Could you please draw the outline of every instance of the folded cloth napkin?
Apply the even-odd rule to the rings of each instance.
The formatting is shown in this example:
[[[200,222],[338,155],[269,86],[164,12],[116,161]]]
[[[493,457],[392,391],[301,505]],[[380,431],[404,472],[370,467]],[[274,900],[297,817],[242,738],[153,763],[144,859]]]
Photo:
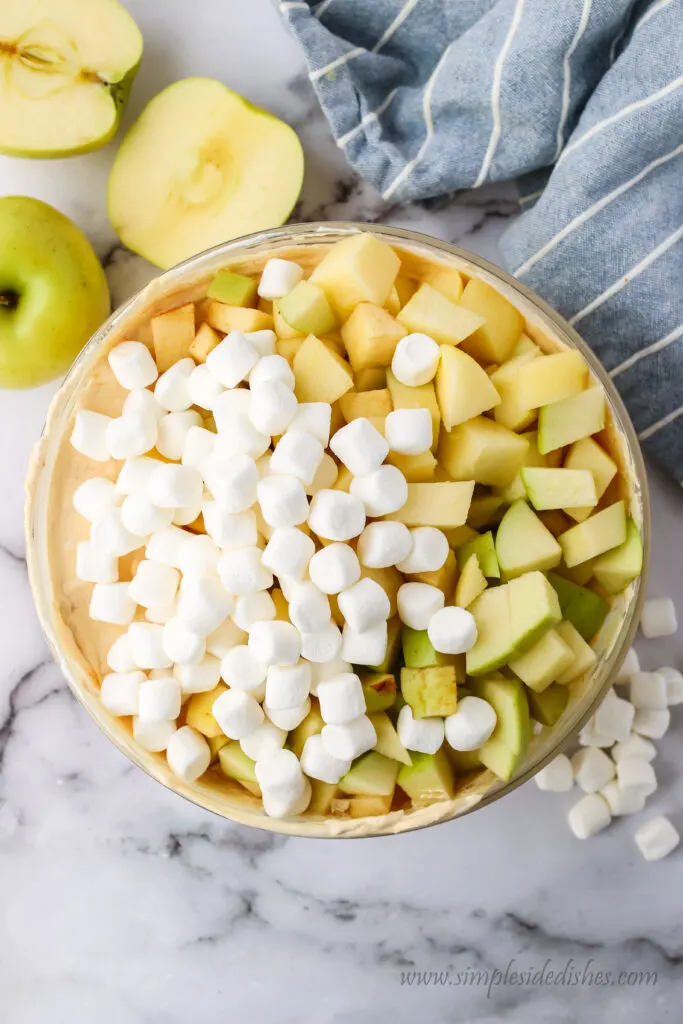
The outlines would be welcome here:
[[[278,7],[303,48],[311,79],[339,146],[357,169],[391,202],[407,202],[504,179],[519,179],[522,214],[503,235],[501,252],[508,268],[567,318],[592,346],[621,391],[643,444],[683,483],[683,0],[323,0],[319,3],[280,1]]]

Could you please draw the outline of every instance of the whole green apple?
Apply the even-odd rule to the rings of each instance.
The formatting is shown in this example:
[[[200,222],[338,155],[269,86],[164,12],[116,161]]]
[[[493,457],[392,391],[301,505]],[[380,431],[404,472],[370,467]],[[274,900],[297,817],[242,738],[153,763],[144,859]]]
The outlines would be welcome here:
[[[26,388],[42,384],[64,373],[94,331],[99,327],[110,311],[109,291],[103,270],[88,240],[76,225],[53,207],[30,197],[12,196],[0,198],[0,388]]]

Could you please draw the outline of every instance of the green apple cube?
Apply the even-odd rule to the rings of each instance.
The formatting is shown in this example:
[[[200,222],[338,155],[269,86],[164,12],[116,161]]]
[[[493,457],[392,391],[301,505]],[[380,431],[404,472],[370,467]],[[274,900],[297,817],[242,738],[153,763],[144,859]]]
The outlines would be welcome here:
[[[238,741],[230,741],[219,750],[218,755],[219,764],[223,772],[228,778],[232,778],[241,783],[249,783],[258,785],[255,773],[255,762],[244,753]]]
[[[312,706],[310,711],[300,724],[293,729],[289,735],[288,744],[299,759],[300,758],[306,741],[309,737],[320,733],[325,723],[320,713],[317,703]]]
[[[557,625],[556,631],[565,643],[570,647],[574,654],[574,660],[564,673],[558,675],[557,680],[558,684],[567,685],[580,677],[593,668],[597,659],[595,651],[583,638],[570,621],[564,620]]]
[[[480,568],[477,554],[471,554],[465,563],[456,584],[454,604],[465,609],[485,590],[488,584],[486,579]]]
[[[217,274],[207,291],[207,297],[231,306],[247,307],[251,305],[257,294],[257,281],[253,278],[222,268]]]
[[[521,436],[528,441],[529,445],[524,461],[524,466],[531,467],[545,467],[548,463],[547,456],[538,452],[537,430],[524,432]],[[523,482],[520,470],[510,484],[502,488],[493,488],[493,492],[503,499],[506,503],[510,504],[521,498],[526,498],[526,489]]]
[[[437,454],[438,460],[452,480],[469,481],[491,486],[504,486],[510,483],[524,463],[528,448],[528,440],[486,417],[480,416],[454,427],[450,432],[442,430]]]
[[[457,689],[455,667],[451,665],[416,668],[401,668],[401,690],[404,700],[412,709],[415,718],[437,717],[446,717],[457,712]]]
[[[510,609],[510,624],[512,644],[515,653],[522,653],[538,641],[546,631],[560,622],[562,617],[559,599],[555,591],[543,573],[534,571],[512,580],[507,586]]]
[[[516,431],[521,431],[530,426],[535,420],[538,412],[525,406],[520,406],[518,399],[518,392],[514,382],[517,371],[536,357],[536,353],[525,353],[503,364],[491,376],[491,381],[500,396],[500,402],[494,409],[493,414],[496,421],[509,429]]]
[[[480,569],[486,578],[500,578],[500,571],[492,533],[489,531],[462,546],[458,551],[458,563],[462,572],[471,555],[477,555]]]
[[[598,385],[571,397],[546,405],[539,410],[538,431],[538,445],[540,453],[547,453],[568,445],[601,431],[605,424],[605,400],[602,388]]]
[[[301,281],[290,293],[279,300],[279,311],[288,325],[302,334],[320,336],[334,330],[337,325],[336,317],[322,288],[310,281]]]
[[[583,469],[590,470],[594,477],[596,493],[598,500],[602,497],[618,470],[617,464],[592,437],[585,437],[573,443],[563,463],[565,469]],[[567,514],[577,521],[583,521],[593,512],[593,506],[566,508]]]
[[[624,543],[627,533],[625,507],[623,499],[611,505],[559,535],[558,540],[561,547],[565,563],[569,568],[593,558]]]
[[[608,594],[617,594],[624,590],[642,572],[643,556],[643,547],[640,534],[634,522],[629,519],[627,524],[626,539],[620,546],[598,557],[593,564],[593,575]]]
[[[529,689],[527,695],[531,717],[541,724],[549,727],[555,725],[568,705],[570,694],[568,687],[553,682],[549,687],[539,693]]]
[[[584,640],[589,641],[597,634],[605,620],[609,611],[609,606],[606,600],[591,590],[554,573],[548,573],[547,578],[558,595],[562,616],[574,626]]]
[[[579,351],[572,350],[543,356],[530,360],[519,366],[509,383],[509,394],[515,396],[519,408],[536,409],[567,398],[583,391],[588,382],[588,367]]]
[[[453,665],[455,656],[436,652],[429,638],[427,630],[416,630],[404,625],[402,629],[402,640],[403,660],[406,668],[417,668]]]
[[[506,664],[514,652],[511,628],[507,584],[487,589],[470,605],[469,610],[476,622],[478,634],[476,643],[466,654],[467,675],[483,676]]]
[[[524,501],[520,500],[510,506],[499,525],[496,537],[496,553],[500,567],[507,579],[535,570],[551,569],[558,565],[562,557],[562,548],[553,535]]]
[[[519,762],[526,751],[531,737],[531,727],[528,701],[524,686],[519,680],[505,679],[484,679],[477,683],[475,689],[476,695],[489,702],[497,713],[497,724],[493,733],[478,751],[481,762],[502,780],[507,781],[511,778]]]
[[[535,645],[522,655],[510,661],[509,668],[532,690],[542,692],[571,666],[575,659],[574,651],[561,637],[555,629],[549,629]]]
[[[535,510],[565,509],[580,506],[594,506],[598,501],[593,474],[588,470],[579,470],[560,468],[523,467],[520,472],[529,499]]]
[[[403,745],[393,724],[386,712],[369,713],[369,717],[375,729],[377,740],[374,749],[386,757],[408,766],[412,764],[412,756]]]
[[[397,761],[390,759],[375,751],[371,751],[358,759],[347,773],[340,780],[339,787],[342,791],[352,795],[369,796],[393,796],[400,765]]]
[[[436,801],[453,799],[455,795],[453,770],[443,745],[436,754],[412,753],[412,766],[403,765],[400,769],[397,779],[398,784],[416,805],[422,805]]]
[[[360,677],[366,704],[367,713],[383,711],[395,704],[397,688],[394,675],[390,673],[361,673]]]

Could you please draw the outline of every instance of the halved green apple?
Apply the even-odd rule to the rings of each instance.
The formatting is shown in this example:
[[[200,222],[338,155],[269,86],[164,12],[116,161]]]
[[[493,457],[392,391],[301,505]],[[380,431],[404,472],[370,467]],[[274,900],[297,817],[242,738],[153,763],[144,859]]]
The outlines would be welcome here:
[[[11,155],[29,157],[61,157],[89,151],[106,144],[116,132],[143,50],[142,36],[134,20],[116,0],[4,0],[0,6],[0,151]]]
[[[164,269],[214,245],[242,235],[283,224],[298,198],[303,178],[303,153],[298,137],[290,127],[276,117],[250,103],[218,81],[200,77],[181,80],[162,91],[148,105],[124,139],[114,163],[109,182],[108,207],[112,225],[126,246]]]

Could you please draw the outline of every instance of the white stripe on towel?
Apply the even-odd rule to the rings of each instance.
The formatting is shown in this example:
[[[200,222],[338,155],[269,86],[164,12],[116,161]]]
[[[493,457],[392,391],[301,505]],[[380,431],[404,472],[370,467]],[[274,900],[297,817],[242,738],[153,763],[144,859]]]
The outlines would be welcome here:
[[[667,426],[676,419],[683,414],[683,406],[680,406],[679,408],[671,412],[641,432],[638,436],[641,441],[647,440],[661,429]]]
[[[338,139],[337,140],[337,146],[343,147],[372,120],[377,120],[385,111],[399,91],[397,87],[390,92],[382,103],[373,111],[366,114],[356,126]]]
[[[613,378],[623,372],[629,369],[641,360],[666,348],[671,344],[683,336],[683,324],[659,340],[640,350],[617,366],[613,370],[609,372],[609,376]]]
[[[393,21],[386,30],[372,50],[374,53],[379,52],[386,43],[394,34],[421,0],[407,0],[404,6]]]
[[[315,10],[314,13],[316,18],[320,18],[321,16],[327,9],[334,0],[322,0],[322,1]]]
[[[355,57],[367,52],[364,47],[355,47],[344,54],[338,57],[323,67],[309,73],[309,80],[315,81],[348,62]]]
[[[650,19],[654,15],[664,8],[670,5],[673,0],[659,0],[649,8],[640,20],[636,24],[634,27],[633,32],[634,33],[644,26]]]
[[[580,21],[573,39],[565,55],[563,63],[563,86],[561,112],[557,128],[556,139],[556,149],[554,160],[558,159],[564,140],[564,131],[569,110],[571,87],[571,69],[570,60],[586,30],[592,5],[592,0],[584,0]]]

